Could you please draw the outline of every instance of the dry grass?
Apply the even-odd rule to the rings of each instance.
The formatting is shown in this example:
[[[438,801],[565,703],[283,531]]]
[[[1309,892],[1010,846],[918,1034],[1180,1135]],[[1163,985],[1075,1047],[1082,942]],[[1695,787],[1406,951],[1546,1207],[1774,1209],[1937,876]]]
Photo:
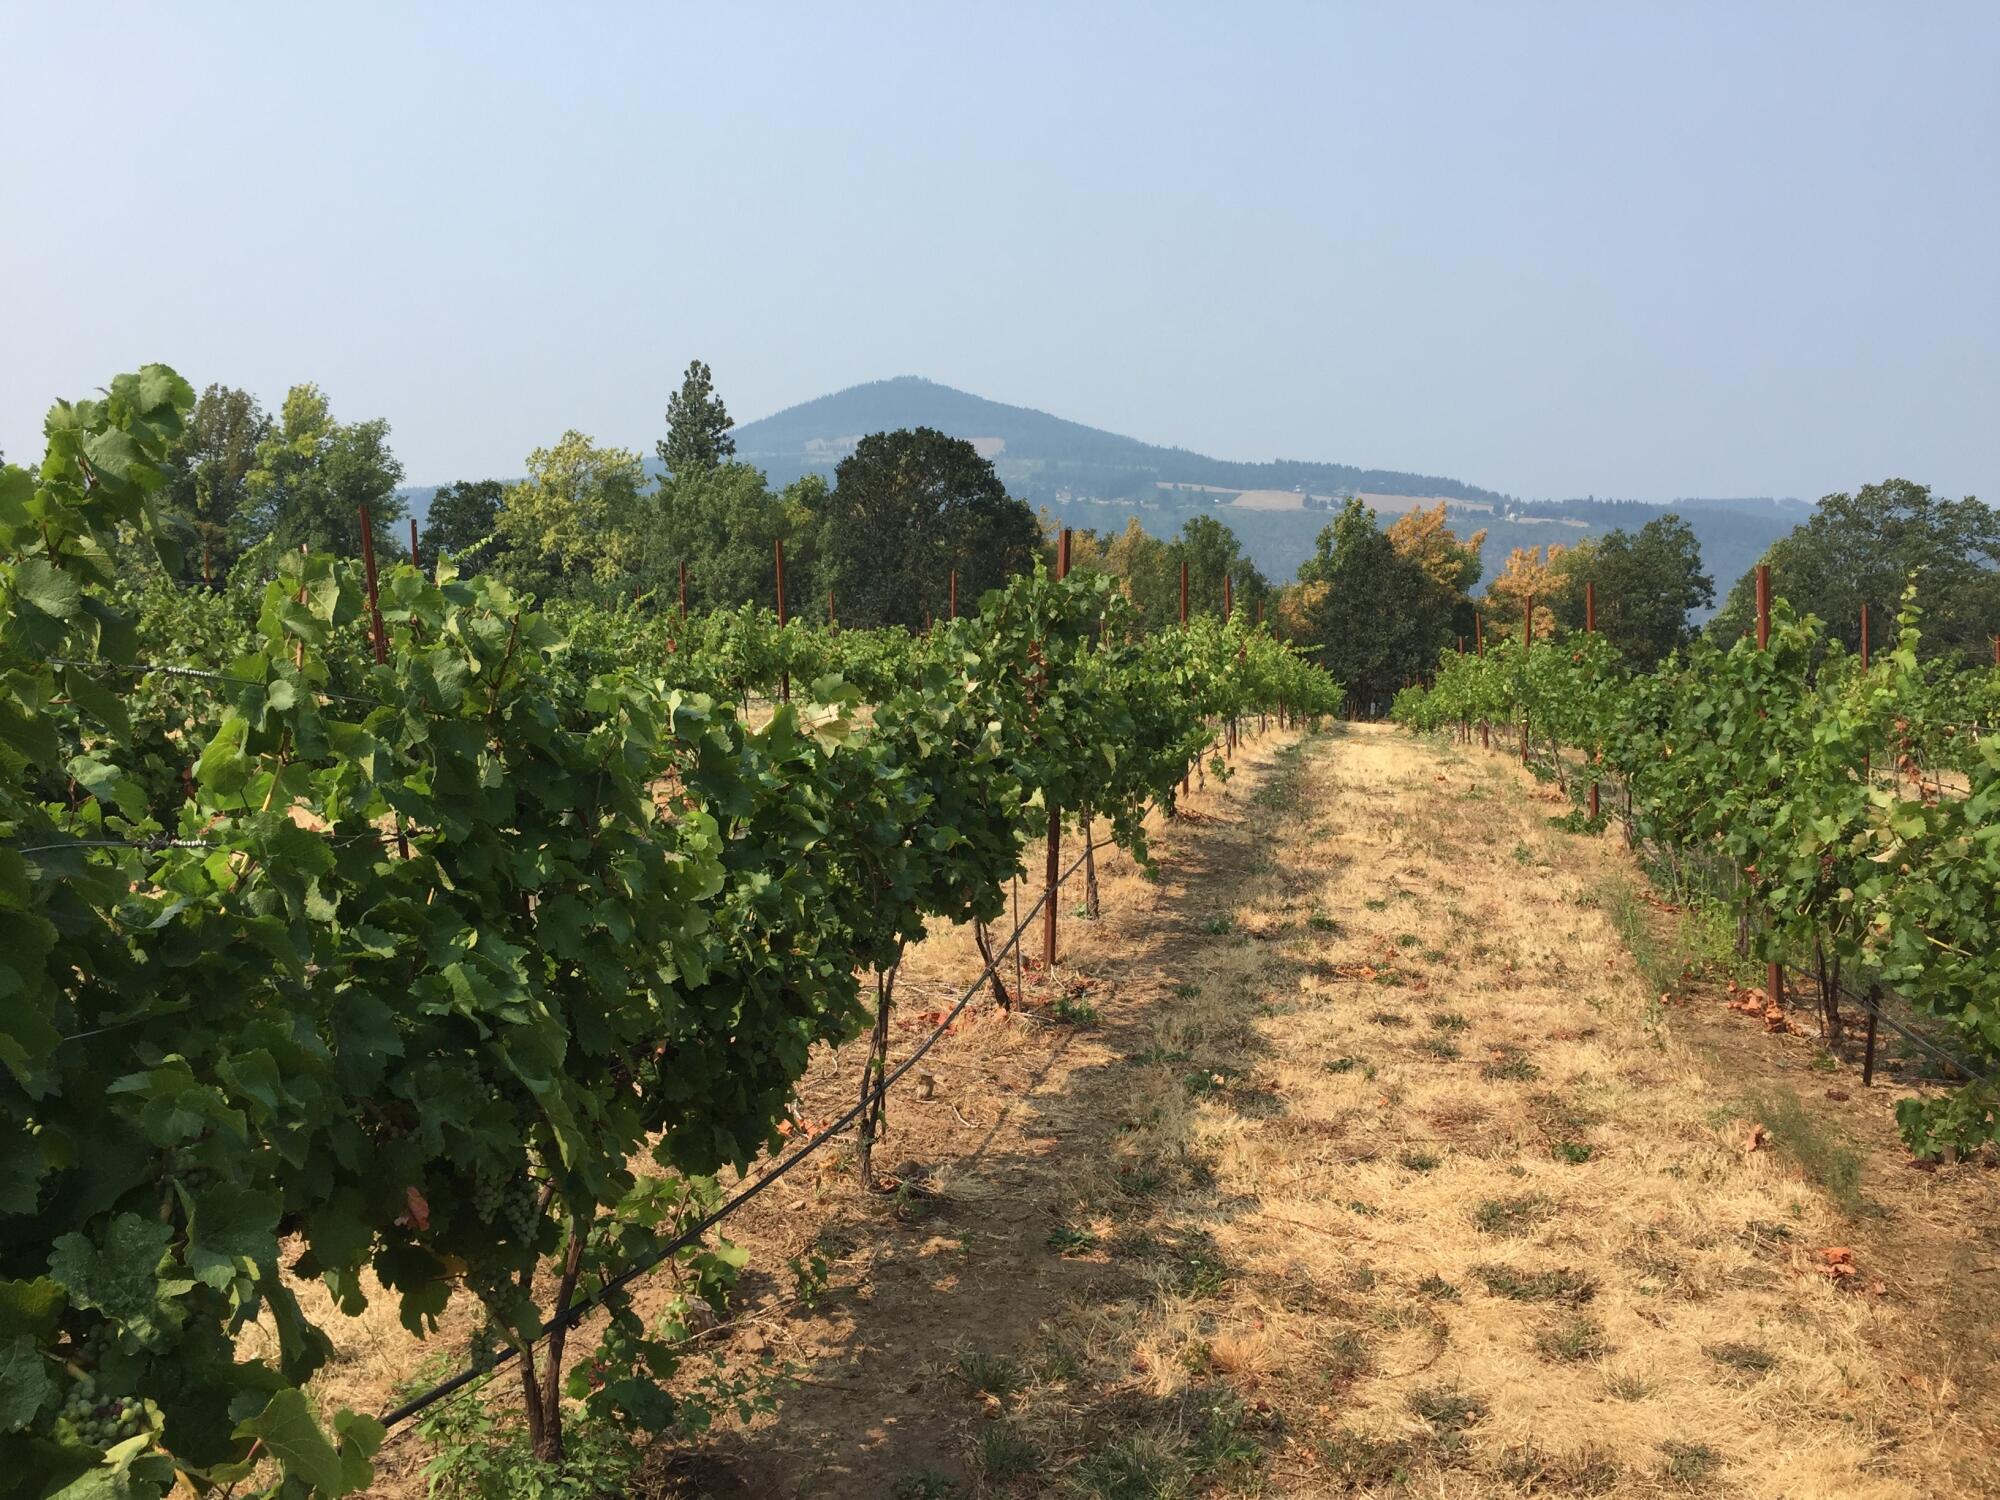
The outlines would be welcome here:
[[[1813,1147],[1745,1152],[1741,1101],[1784,1097],[1738,1063],[1727,1077],[1669,1026],[1597,895],[1625,864],[1611,844],[1555,833],[1531,784],[1510,764],[1362,727],[1287,747],[1279,735],[1243,751],[1244,775],[1195,799],[1200,816],[1159,832],[1160,880],[1106,860],[1101,921],[1065,921],[1065,964],[1012,1023],[983,1017],[931,1055],[935,1099],[893,1099],[881,1164],[922,1166],[936,1200],[917,1223],[860,1194],[843,1164],[759,1201],[730,1230],[768,1272],[810,1242],[830,1247],[834,1291],[808,1314],[771,1285],[745,1306],[757,1340],[804,1372],[776,1418],[710,1440],[747,1495],[875,1497],[916,1475],[950,1480],[959,1496],[1667,1494],[1874,1497],[1995,1493],[1990,1306],[1969,1304],[1993,1258],[1969,1238],[1951,1263],[1912,1265],[1882,1294],[1837,1285],[1819,1271],[1822,1247],[1865,1244],[1860,1226],[1802,1164]],[[912,954],[900,990],[913,1017],[978,968],[967,933],[945,933]],[[410,1363],[407,1337],[372,1310],[331,1379],[367,1393]],[[800,1094],[809,1117],[849,1097],[859,1057],[853,1048],[818,1059]],[[1878,1157],[1828,1183],[1851,1208],[1873,1211]],[[1060,1023],[1054,1002],[1065,997],[1091,1016]],[[1966,1209],[1940,1186],[1933,1219]]]

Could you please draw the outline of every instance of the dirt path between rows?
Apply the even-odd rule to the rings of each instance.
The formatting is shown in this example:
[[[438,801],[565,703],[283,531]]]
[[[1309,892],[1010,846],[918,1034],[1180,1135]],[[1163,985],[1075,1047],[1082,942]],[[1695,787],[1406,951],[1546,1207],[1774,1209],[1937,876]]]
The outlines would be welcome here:
[[[1887,1090],[1832,1108],[1806,1051],[1703,1002],[1663,1006],[1639,974],[1609,911],[1637,882],[1618,840],[1560,833],[1534,783],[1506,759],[1365,726],[1300,740],[1273,734],[1242,747],[1237,777],[1194,798],[1191,816],[1157,833],[1158,880],[1107,859],[1100,920],[1075,920],[1076,889],[1064,892],[1064,961],[1012,1021],[988,1009],[926,1059],[932,1097],[896,1093],[877,1163],[910,1184],[903,1194],[863,1194],[839,1149],[729,1222],[754,1267],[728,1349],[732,1362],[772,1359],[799,1372],[775,1411],[653,1468],[663,1492],[833,1499],[1060,1495],[1122,1500],[1203,1494],[1927,1496],[1997,1493],[1995,1173],[1971,1166],[1913,1173],[1885,1127]],[[978,967],[964,934],[945,934],[912,955],[901,990],[898,1053]],[[819,1059],[801,1094],[809,1121],[844,1108],[858,1083],[859,1046]],[[827,1290],[807,1309],[784,1267],[815,1250],[827,1261]],[[1789,1097],[1799,1118],[1748,1150],[1751,1117]],[[1832,1194],[1813,1175],[1843,1150],[1859,1171]]]

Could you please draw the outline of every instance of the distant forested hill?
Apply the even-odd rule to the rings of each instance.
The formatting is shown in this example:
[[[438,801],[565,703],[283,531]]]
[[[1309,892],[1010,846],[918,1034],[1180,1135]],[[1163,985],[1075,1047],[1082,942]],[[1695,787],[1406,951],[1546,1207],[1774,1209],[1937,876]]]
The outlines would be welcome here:
[[[1260,569],[1275,583],[1291,580],[1344,496],[1360,493],[1386,524],[1413,504],[1445,501],[1461,536],[1485,528],[1483,581],[1497,576],[1511,548],[1575,542],[1620,527],[1633,531],[1654,517],[1676,511],[1692,524],[1720,599],[1770,543],[1812,514],[1811,504],[1786,498],[1686,499],[1664,504],[1589,498],[1524,502],[1454,479],[1341,464],[1284,460],[1253,464],[1211,458],[1182,448],[1157,446],[1030,409],[1004,404],[917,377],[901,377],[852,387],[736,427],[737,457],[764,470],[774,487],[814,472],[827,476],[867,433],[926,425],[972,441],[991,460],[1011,492],[1069,525],[1117,533],[1134,517],[1153,535],[1172,536],[1195,514],[1213,515],[1231,528]],[[419,517],[428,508],[431,487],[410,487],[401,492]]]
[[[1172,536],[1191,514],[1212,514],[1230,527],[1265,574],[1277,582],[1293,577],[1342,496],[1359,492],[1388,521],[1416,500],[1446,500],[1461,534],[1485,528],[1484,578],[1495,577],[1512,547],[1570,543],[1619,527],[1634,530],[1656,516],[1677,510],[1693,526],[1720,597],[1770,543],[1811,514],[1805,501],[1764,499],[1689,499],[1666,505],[1598,499],[1522,502],[1456,479],[1341,464],[1283,460],[1257,464],[1216,459],[1180,448],[1156,446],[1027,408],[1000,403],[914,376],[860,384],[735,428],[739,457],[758,465],[779,485],[811,472],[829,473],[862,434],[927,425],[976,442],[1014,493],[1071,525],[1116,532],[1135,516],[1149,533]]]
[[[779,486],[811,471],[829,472],[863,434],[926,425],[979,443],[1013,493],[1033,504],[1055,501],[1060,494],[1134,500],[1148,497],[1161,481],[1236,490],[1370,491],[1393,495],[1451,497],[1492,502],[1503,497],[1453,479],[1327,463],[1281,460],[1259,464],[1219,460],[1178,448],[1160,447],[1025,408],[996,402],[924,379],[908,376],[864,384],[812,400],[735,429],[739,456],[763,468]]]

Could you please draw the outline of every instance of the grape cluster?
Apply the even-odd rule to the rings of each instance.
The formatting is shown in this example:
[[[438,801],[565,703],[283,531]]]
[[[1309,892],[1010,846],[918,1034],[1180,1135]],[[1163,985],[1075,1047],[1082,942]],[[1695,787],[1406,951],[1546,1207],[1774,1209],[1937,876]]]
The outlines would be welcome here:
[[[540,1218],[539,1195],[534,1180],[523,1171],[508,1178],[480,1177],[475,1184],[473,1198],[475,1211],[481,1220],[505,1232],[512,1240],[524,1244],[532,1240]]]
[[[57,1419],[57,1435],[87,1447],[105,1449],[150,1430],[152,1423],[151,1415],[138,1397],[113,1395],[99,1391],[95,1376],[86,1373],[76,1381],[65,1398]]]

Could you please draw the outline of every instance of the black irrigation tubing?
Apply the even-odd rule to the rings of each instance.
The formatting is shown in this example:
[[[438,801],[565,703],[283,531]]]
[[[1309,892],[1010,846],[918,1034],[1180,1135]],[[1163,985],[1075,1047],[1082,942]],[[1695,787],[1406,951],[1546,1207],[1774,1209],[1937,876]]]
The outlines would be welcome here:
[[[572,1328],[611,1297],[670,1257],[698,1242],[706,1232],[787,1174],[801,1162],[859,1119],[871,1099],[853,1105],[783,1162],[679,1235],[652,1249],[589,1296],[575,1302],[544,1323],[524,1344],[507,1346],[377,1418],[389,1431],[503,1366],[558,1328]],[[939,1042],[996,971],[1000,958],[1017,947],[1024,931],[1055,892],[1046,887],[991,959],[929,1035],[904,1060],[886,1074],[872,1094],[884,1093]],[[1058,887],[1084,863],[1081,855],[1057,878]]]
[[[212,670],[152,662],[123,663],[52,658],[47,664],[61,668],[131,675],[163,675],[249,688],[267,689],[273,685],[273,680],[245,679]],[[721,702],[732,702],[745,713],[762,708],[776,709],[781,703],[780,699],[747,691],[738,699],[728,699],[714,690],[689,685],[682,690],[703,692]],[[317,697],[384,708],[406,707],[376,697],[342,692],[306,683],[305,688]],[[448,711],[420,703],[419,711],[441,718],[453,717]]]
[[[1958,1058],[1949,1054],[1918,1032],[1906,1026],[1861,993],[1837,983],[1834,987],[1837,996],[1846,998],[1931,1056],[1935,1060],[1975,1083],[1991,1086],[1996,1079],[1981,1073]],[[1818,978],[1813,972],[1784,961],[1781,966],[1784,970],[1818,987]]]
[[[155,838],[142,840],[100,839],[78,839],[43,845],[18,848],[12,852],[25,855],[73,849],[94,848],[123,848],[154,852],[172,849],[212,849],[224,847],[203,841],[166,838]]]
[[[268,680],[236,678],[216,671],[159,663],[123,663],[104,661],[89,662],[65,659],[50,659],[49,665],[64,668],[134,675],[161,675],[222,683],[244,687],[267,688],[272,685]],[[316,696],[339,700],[387,706],[375,698],[341,692],[306,684]]]

